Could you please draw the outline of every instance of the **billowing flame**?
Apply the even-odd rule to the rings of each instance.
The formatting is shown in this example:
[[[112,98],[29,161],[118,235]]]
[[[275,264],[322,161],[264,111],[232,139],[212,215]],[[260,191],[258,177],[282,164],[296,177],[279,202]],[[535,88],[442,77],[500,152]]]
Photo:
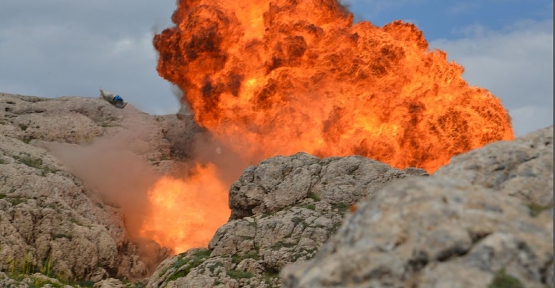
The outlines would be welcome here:
[[[365,21],[352,25],[352,15],[334,0],[264,0],[246,1],[224,0],[182,0],[172,18],[176,25],[155,36],[154,44],[159,53],[158,71],[161,76],[176,84],[185,92],[183,101],[190,103],[197,121],[223,139],[229,139],[236,150],[253,162],[278,154],[291,154],[302,151],[321,156],[358,154],[379,160],[399,168],[420,167],[432,172],[449,161],[452,156],[501,139],[513,139],[513,133],[508,114],[497,98],[484,89],[469,86],[461,77],[464,68],[454,62],[448,63],[444,51],[430,51],[422,33],[414,25],[396,21],[381,28]]]
[[[353,16],[335,0],[180,0],[172,19],[176,25],[155,36],[154,45],[160,55],[157,70],[162,77],[178,85],[184,92],[183,102],[187,102],[195,113],[196,121],[228,144],[248,162],[253,163],[278,154],[287,155],[302,151],[321,156],[363,155],[399,168],[420,167],[431,173],[444,164],[453,156],[498,140],[509,140],[514,138],[509,116],[498,99],[484,89],[470,86],[462,79],[463,67],[447,60],[446,53],[438,50],[429,50],[427,41],[415,25],[396,21],[383,27],[377,27],[368,22],[353,23]]]
[[[185,180],[168,177],[161,178],[148,193],[151,206],[151,215],[147,216],[148,221],[145,222],[140,233],[143,237],[155,240],[162,246],[172,248],[174,252],[179,253],[193,247],[204,247],[210,241],[218,227],[228,219],[230,212],[227,203],[227,187],[218,180],[215,166],[210,164],[204,167],[199,165],[192,170],[192,175]]]

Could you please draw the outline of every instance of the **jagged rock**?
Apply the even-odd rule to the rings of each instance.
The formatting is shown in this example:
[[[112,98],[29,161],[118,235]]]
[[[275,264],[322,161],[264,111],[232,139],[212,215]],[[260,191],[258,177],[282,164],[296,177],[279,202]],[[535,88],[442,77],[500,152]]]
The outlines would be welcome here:
[[[299,153],[289,157],[277,156],[261,162],[257,167],[251,166],[244,171],[239,180],[232,185],[229,192],[229,204],[232,211],[230,218],[231,220],[264,213],[271,213],[281,210],[298,202],[308,197],[316,197],[330,204],[336,204],[351,205],[363,197],[374,192],[391,180],[413,175],[427,175],[423,169],[409,168],[407,173],[380,162],[359,156],[333,157],[322,159],[303,153]]]
[[[55,141],[75,144],[90,143],[97,137],[118,135],[123,133],[127,135],[121,145],[153,163],[170,159],[170,148],[178,144],[169,141],[177,141],[176,128],[184,128],[179,135],[184,137],[188,142],[194,133],[195,126],[193,121],[180,121],[173,115],[156,117],[139,111],[130,105],[124,109],[115,108],[107,102],[97,98],[77,97],[43,98],[0,93],[0,135],[18,139],[26,143],[39,142],[34,144],[40,147],[40,141]]]
[[[434,175],[445,177],[454,177],[467,180],[471,183],[508,195],[515,196],[530,206],[540,210],[543,206],[546,210],[552,210],[553,194],[553,126],[533,132],[510,142],[505,141],[486,146],[481,149],[468,152],[453,158],[450,164],[439,169]]]
[[[73,286],[64,284],[57,279],[46,276],[39,273],[35,273],[31,275],[19,275],[15,278],[19,279],[10,278],[5,272],[0,272],[0,287],[21,288],[37,287],[52,288],[56,287],[65,288],[69,288],[80,287],[79,285]]]
[[[62,278],[88,278],[95,274],[105,275],[107,270],[117,271],[124,262],[131,262],[132,251],[126,251],[122,254],[118,253],[118,249],[123,249],[128,243],[125,234],[122,220],[114,208],[105,205],[89,191],[82,186],[77,179],[62,170],[61,165],[44,150],[4,136],[0,136],[0,187],[0,266],[7,270],[10,265],[22,266],[27,265],[48,266]],[[138,275],[147,274],[143,267]],[[129,263],[131,269],[140,263]],[[130,271],[120,271],[124,275],[129,275]]]
[[[285,287],[487,287],[502,280],[518,282],[524,287],[552,287],[551,279],[553,260],[553,227],[552,212],[538,212],[534,205],[544,205],[542,209],[552,211],[552,126],[510,142],[499,142],[453,158],[450,164],[440,169],[430,177],[411,178],[390,184],[358,203],[356,212],[350,213],[335,235],[323,246],[312,260],[289,265],[282,270],[281,275]],[[523,197],[523,192],[535,196]]]
[[[54,158],[53,141],[65,143],[61,150],[78,147],[77,144],[94,144],[101,140],[118,136],[120,141],[110,142],[115,150],[105,150],[107,154],[124,151],[143,159],[152,166],[163,172],[172,170],[176,163],[171,160],[170,149],[172,144],[165,136],[169,126],[176,126],[177,118],[167,118],[161,123],[156,117],[138,111],[130,105],[123,109],[117,109],[101,99],[80,97],[43,98],[0,93],[0,270],[23,274],[39,271],[70,281],[85,280],[97,282],[110,277],[140,278],[147,276],[150,263],[139,257],[146,252],[132,242],[125,227],[121,209],[108,202],[89,185],[69,172],[69,168],[60,162],[60,158]],[[158,245],[149,245],[154,251],[146,251],[151,256],[167,257]]]
[[[288,157],[279,156],[271,158],[245,170],[239,180],[234,183],[230,189],[230,205],[233,210],[231,220],[218,229],[208,246],[209,250],[192,250],[167,260],[159,266],[146,287],[279,287],[281,283],[278,277],[279,271],[289,263],[312,258],[316,252],[337,229],[351,204],[376,191],[388,182],[416,175],[427,175],[423,169],[409,169],[402,171],[373,160],[357,156],[320,159],[304,153],[299,153]]]
[[[109,279],[105,279],[97,282],[93,285],[93,288],[124,288],[127,286],[119,280],[118,279],[110,278]]]

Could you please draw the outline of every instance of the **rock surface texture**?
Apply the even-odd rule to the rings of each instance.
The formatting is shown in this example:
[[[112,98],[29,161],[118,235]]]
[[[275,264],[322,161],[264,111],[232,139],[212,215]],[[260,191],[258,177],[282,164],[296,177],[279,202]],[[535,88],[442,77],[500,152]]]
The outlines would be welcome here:
[[[388,183],[412,176],[428,175],[422,169],[408,169],[401,171],[374,160],[356,156],[319,159],[304,153],[300,153],[289,157],[273,157],[245,170],[240,178],[231,186],[229,203],[232,211],[231,220],[218,230],[206,249],[191,250],[164,261],[157,269],[146,287],[280,287],[281,283],[277,273],[287,264],[312,258],[318,250],[338,228],[343,218],[352,205],[364,197],[371,195]]]
[[[51,154],[48,148],[51,142],[59,142],[69,144],[84,144],[115,135],[131,132],[138,127],[148,127],[141,130],[141,137],[131,137],[132,141],[126,142],[124,148],[146,161],[161,172],[167,171],[176,163],[170,160],[172,156],[172,142],[165,137],[185,121],[180,121],[173,115],[158,117],[139,112],[130,105],[124,109],[117,109],[108,103],[99,99],[80,97],[65,97],[53,99],[7,94],[0,94],[0,270],[10,274],[18,273],[27,274],[38,272],[69,281],[90,281],[95,282],[111,277],[135,279],[144,277],[149,274],[147,263],[140,259],[138,247],[131,242],[125,227],[121,209],[103,201],[99,195],[74,175]],[[0,276],[0,287],[16,280]]]
[[[94,178],[80,177],[103,161],[94,155],[120,156],[125,151],[129,161],[140,159],[143,166],[128,167],[119,180],[147,183],[136,171],[150,169],[160,174],[179,174],[188,169],[177,161],[190,158],[196,134],[203,131],[189,117],[153,116],[138,111],[130,105],[121,110],[98,98],[68,97],[50,99],[0,93],[0,287],[221,287],[377,287],[553,287],[553,128],[549,127],[509,142],[498,142],[458,156],[431,176],[421,169],[411,168],[399,170],[374,160],[356,156],[320,159],[304,153],[274,157],[246,169],[229,190],[230,220],[219,228],[206,248],[196,248],[164,260],[152,274],[153,264],[168,256],[166,250],[151,244],[148,253],[155,261],[140,257],[145,253],[130,237],[130,220],[123,217],[123,209],[99,191],[105,188],[115,193],[119,187],[97,185]],[[75,170],[66,164],[87,153],[90,161]],[[79,150],[75,147],[96,147],[102,151]],[[130,284],[127,279],[144,279]]]
[[[430,177],[415,177],[390,183],[357,204],[358,209],[349,215],[338,230],[311,260],[288,265],[280,272],[284,287],[504,287],[553,287],[553,207],[553,127],[548,127],[510,142],[498,142],[453,158],[450,164],[443,167]]]

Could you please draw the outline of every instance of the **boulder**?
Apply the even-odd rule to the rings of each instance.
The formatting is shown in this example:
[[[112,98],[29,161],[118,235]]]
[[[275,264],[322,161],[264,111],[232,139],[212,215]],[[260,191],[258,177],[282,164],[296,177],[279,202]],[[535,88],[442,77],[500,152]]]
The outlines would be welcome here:
[[[552,195],[553,177],[552,126],[508,142],[498,142],[453,158],[451,162],[429,177],[415,177],[391,183],[359,202],[356,211],[349,213],[346,219],[338,230],[311,260],[288,265],[280,272],[284,287],[506,287],[504,283],[512,283],[513,287],[552,287],[553,245]]]
[[[231,187],[229,193],[229,204],[232,211],[230,218],[232,220],[257,214],[277,212],[306,198],[316,198],[333,205],[352,205],[363,197],[374,192],[392,180],[414,175],[427,175],[425,170],[413,168],[401,171],[381,162],[359,156],[333,157],[322,159],[302,152],[288,157],[278,156],[262,161],[257,167],[252,166],[246,169],[238,180]]]

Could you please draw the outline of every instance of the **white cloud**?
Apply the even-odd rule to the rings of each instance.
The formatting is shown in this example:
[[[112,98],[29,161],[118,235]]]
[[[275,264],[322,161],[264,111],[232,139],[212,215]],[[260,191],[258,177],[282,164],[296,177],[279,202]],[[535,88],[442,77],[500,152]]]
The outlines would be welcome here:
[[[502,100],[503,105],[508,109],[513,119],[514,130],[518,136],[552,124],[553,120],[553,37],[552,20],[540,21],[520,21],[500,31],[492,31],[480,25],[469,26],[453,32],[463,37],[455,40],[438,39],[430,42],[430,48],[438,48],[447,52],[450,60],[454,60],[465,67],[465,72],[463,76],[470,84],[486,88]]]
[[[121,95],[125,100],[142,110],[151,113],[178,110],[179,106],[171,91],[171,85],[156,73],[157,55],[152,45],[153,26],[166,28],[175,7],[175,0],[157,1],[141,1],[123,0],[114,2],[106,0],[91,1],[78,4],[68,0],[51,0],[48,4],[31,0],[13,0],[6,3],[0,11],[0,92],[6,92],[51,97],[70,95],[91,96],[96,97],[100,86]]]

